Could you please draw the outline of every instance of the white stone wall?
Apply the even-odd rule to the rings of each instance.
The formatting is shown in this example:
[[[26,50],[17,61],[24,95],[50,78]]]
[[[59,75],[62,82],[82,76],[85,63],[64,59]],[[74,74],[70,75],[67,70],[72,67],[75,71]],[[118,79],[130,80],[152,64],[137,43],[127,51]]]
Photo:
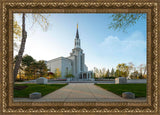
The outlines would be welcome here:
[[[62,63],[61,74],[62,78],[65,78],[66,72],[66,68],[68,68],[68,74],[72,74],[72,64],[71,66],[72,62],[70,59],[64,58],[62,59]]]
[[[47,62],[47,68],[50,69],[51,72],[55,73],[56,68],[59,68],[60,72],[62,67],[62,62],[61,58],[62,57],[51,60]]]
[[[71,56],[67,58],[71,60],[72,60],[72,73],[75,77],[75,56]]]
[[[62,77],[60,78],[65,79],[66,72],[66,68],[68,68],[68,73],[70,70],[72,75],[72,64],[71,66],[72,60],[68,59],[69,58],[60,57],[55,59],[54,59],[47,62],[47,63],[48,70],[49,68],[51,72],[55,73],[56,68],[60,68],[59,69],[61,73],[61,75]]]

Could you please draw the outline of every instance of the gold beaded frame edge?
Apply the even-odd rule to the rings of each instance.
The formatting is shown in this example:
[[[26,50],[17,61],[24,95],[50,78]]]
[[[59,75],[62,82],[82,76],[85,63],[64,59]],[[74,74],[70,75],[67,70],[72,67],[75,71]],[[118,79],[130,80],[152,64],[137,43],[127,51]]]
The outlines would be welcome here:
[[[2,44],[2,50],[1,57],[2,69],[1,88],[2,94],[1,92],[2,101],[1,99],[2,111],[4,113],[62,113],[103,113],[143,113],[158,113],[159,98],[158,95],[158,74],[159,70],[158,69],[159,65],[158,60],[158,30],[158,3],[152,2],[114,2],[96,1],[90,2],[80,1],[82,2],[74,1],[70,2],[70,1],[61,2],[53,1],[49,1],[47,2],[1,2],[2,7],[2,20],[1,18],[2,24],[2,40],[1,38]],[[107,102],[103,103],[89,102],[67,102],[63,103],[59,102],[45,102],[31,103],[25,102],[13,103],[13,93],[12,64],[13,50],[12,41],[12,30],[13,12],[37,12],[45,13],[49,12],[60,13],[97,13],[104,12],[102,13],[121,12],[135,12],[136,10],[138,13],[142,12],[147,13],[147,28],[147,68],[149,76],[147,82],[147,99],[148,99],[146,103],[116,102]],[[141,11],[135,9],[141,9]]]

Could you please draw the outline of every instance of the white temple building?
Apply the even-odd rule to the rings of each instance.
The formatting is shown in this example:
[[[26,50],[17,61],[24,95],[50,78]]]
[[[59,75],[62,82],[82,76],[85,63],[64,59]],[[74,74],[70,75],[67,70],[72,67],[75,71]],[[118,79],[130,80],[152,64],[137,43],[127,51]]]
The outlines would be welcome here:
[[[78,23],[77,25],[77,29],[76,36],[74,42],[74,49],[72,49],[72,52],[71,52],[69,57],[61,57],[47,61],[47,66],[50,71],[50,72],[55,73],[56,69],[58,68],[60,70],[61,74],[61,79],[65,79],[65,76],[68,74],[73,74],[74,76],[74,80],[81,80],[79,79],[87,80],[91,80],[93,75],[93,72],[92,71],[88,71],[88,67],[85,64],[85,54],[84,54],[82,49],[81,48],[79,35],[78,28]]]

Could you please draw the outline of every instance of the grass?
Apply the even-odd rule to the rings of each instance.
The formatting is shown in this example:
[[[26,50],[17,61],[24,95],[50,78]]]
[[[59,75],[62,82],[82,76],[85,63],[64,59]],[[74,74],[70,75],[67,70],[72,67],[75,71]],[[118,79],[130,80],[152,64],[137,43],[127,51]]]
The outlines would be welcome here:
[[[123,92],[130,92],[135,93],[135,97],[137,98],[138,97],[146,97],[146,84],[96,84],[97,86],[101,86],[100,87],[105,89],[118,95],[121,96]]]
[[[24,89],[18,90],[19,89],[14,89],[14,97],[23,98],[28,98],[30,93],[36,92],[40,92],[42,95],[43,96],[54,91],[67,85],[68,84],[15,84],[15,87],[28,86]]]

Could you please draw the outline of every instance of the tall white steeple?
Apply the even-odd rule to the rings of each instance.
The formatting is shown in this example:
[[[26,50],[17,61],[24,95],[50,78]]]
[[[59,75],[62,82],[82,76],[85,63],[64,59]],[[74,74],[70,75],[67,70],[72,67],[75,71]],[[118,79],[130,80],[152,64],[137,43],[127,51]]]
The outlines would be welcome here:
[[[77,26],[76,36],[74,40],[76,41],[74,41],[75,45],[74,43],[74,49],[72,49],[72,52],[70,54],[70,59],[71,57],[74,61],[73,62],[73,71],[74,75],[78,78],[80,77],[80,73],[86,71],[85,66],[85,54],[84,54],[82,49],[81,49],[79,36],[78,27],[78,23]]]
[[[73,48],[80,48],[80,42],[78,29],[78,23],[77,26],[77,30],[75,40],[75,46],[74,44],[75,47]]]

